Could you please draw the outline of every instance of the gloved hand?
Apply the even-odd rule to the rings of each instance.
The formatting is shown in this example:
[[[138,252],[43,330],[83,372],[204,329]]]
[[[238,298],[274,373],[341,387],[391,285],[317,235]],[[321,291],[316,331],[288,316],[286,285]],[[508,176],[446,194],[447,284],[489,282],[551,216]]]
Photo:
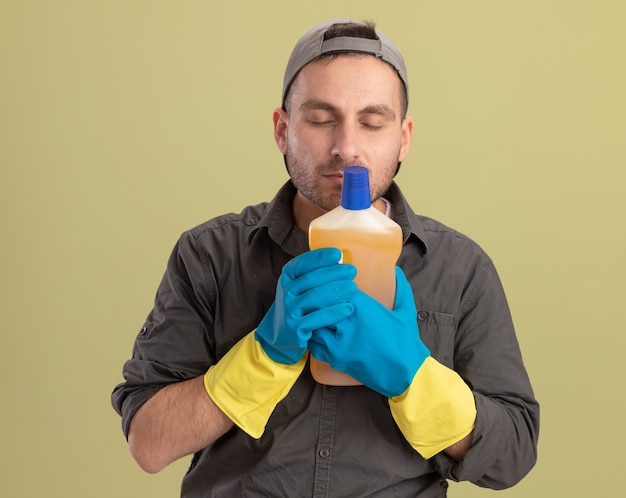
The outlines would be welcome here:
[[[420,339],[417,321],[417,316],[412,289],[401,269],[396,266],[396,295],[394,309],[390,310],[377,301],[359,290],[350,301],[354,308],[354,312],[344,320],[331,327],[315,330],[309,344],[310,352],[316,359],[327,362],[336,370],[343,371],[373,390],[390,397],[396,396],[403,393],[411,383],[416,373],[430,352]]]
[[[347,303],[358,290],[353,280],[356,275],[356,269],[351,265],[340,265],[341,251],[333,248],[326,248],[307,252],[289,262],[284,268],[278,283],[275,301],[257,328],[255,336],[268,356],[277,363],[292,364],[300,360],[308,348],[308,342],[314,329],[331,326],[352,314],[352,306]]]
[[[256,329],[238,342],[229,352],[207,371],[204,378],[205,387],[209,395],[219,408],[240,428],[253,437],[258,438],[263,434],[266,425],[276,405],[287,395],[301,373],[306,363],[307,344],[313,329],[331,327],[351,314],[354,308],[349,302],[356,292],[356,284],[352,281],[356,273],[353,267],[338,264],[342,253],[336,249],[320,249],[302,254],[286,264],[277,283],[276,298]]]
[[[457,373],[436,361],[420,339],[417,323],[417,314],[411,287],[400,268],[396,268],[396,296],[394,309],[390,310],[362,292],[357,292],[351,302],[354,306],[354,313],[335,326],[314,331],[309,344],[310,352],[319,360],[329,362],[333,368],[344,371],[370,388],[389,397],[389,404],[392,415],[402,433],[414,449],[427,459],[467,436],[475,428],[476,410],[473,393]]]

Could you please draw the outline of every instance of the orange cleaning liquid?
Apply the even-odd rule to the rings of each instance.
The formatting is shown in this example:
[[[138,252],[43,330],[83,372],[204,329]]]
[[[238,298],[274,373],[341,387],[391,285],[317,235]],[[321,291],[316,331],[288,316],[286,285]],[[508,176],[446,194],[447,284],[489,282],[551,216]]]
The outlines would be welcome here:
[[[399,256],[398,237],[401,241],[401,234],[392,226],[385,230],[377,230],[375,234],[362,231],[359,227],[330,229],[318,228],[311,228],[309,238],[309,245],[311,249],[327,247],[337,247],[343,252],[343,263],[353,264],[358,270],[355,280],[358,288],[391,309],[393,308],[395,297],[395,266]]]
[[[343,262],[355,265],[357,269],[356,284],[361,290],[392,310],[395,299],[395,267],[402,248],[402,235],[400,226],[373,207],[356,210],[346,209],[340,206],[311,222],[309,232],[309,245],[311,249],[326,247],[337,247],[343,252]],[[360,385],[358,381],[344,373],[333,369],[328,363],[317,360],[311,354],[310,359],[311,373],[316,381],[322,384],[343,386]],[[380,333],[387,333],[382,329]]]

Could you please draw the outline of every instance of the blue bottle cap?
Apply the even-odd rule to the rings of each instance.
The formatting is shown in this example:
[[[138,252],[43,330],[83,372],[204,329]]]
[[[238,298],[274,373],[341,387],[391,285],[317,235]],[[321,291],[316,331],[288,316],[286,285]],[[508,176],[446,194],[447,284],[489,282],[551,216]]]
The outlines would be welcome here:
[[[368,170],[362,166],[349,166],[344,169],[343,175],[343,180],[341,196],[341,206],[347,209],[354,210],[368,209],[371,205]]]

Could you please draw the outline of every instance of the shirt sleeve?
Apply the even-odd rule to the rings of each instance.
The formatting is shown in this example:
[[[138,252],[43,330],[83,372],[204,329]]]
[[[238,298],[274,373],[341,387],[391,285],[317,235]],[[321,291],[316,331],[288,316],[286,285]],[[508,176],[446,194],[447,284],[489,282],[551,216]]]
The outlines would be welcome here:
[[[455,462],[443,452],[435,456],[433,461],[439,472],[446,478],[458,481],[470,481],[480,486],[495,489],[503,489],[514,485],[528,473],[536,462],[539,425],[539,406],[536,400],[525,368],[502,285],[492,262],[487,258],[481,264],[462,304],[459,325],[455,339],[454,368],[468,384],[474,393],[477,410],[477,418],[470,449],[461,462]]]
[[[207,331],[212,329],[213,314],[210,295],[215,292],[209,266],[203,259],[194,242],[193,234],[186,232],[178,241],[169,259],[166,270],[158,289],[154,305],[134,343],[132,358],[125,363],[123,369],[124,382],[116,386],[112,394],[112,405],[121,416],[124,434],[128,437],[130,421],[138,409],[153,395],[164,386],[202,375],[215,361],[214,345]]]

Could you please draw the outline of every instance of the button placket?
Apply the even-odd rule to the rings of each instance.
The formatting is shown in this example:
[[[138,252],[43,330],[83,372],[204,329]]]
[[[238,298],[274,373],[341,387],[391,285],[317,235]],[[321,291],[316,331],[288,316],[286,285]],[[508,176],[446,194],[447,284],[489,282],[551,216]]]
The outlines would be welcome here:
[[[321,399],[319,429],[316,450],[315,468],[313,497],[327,497],[330,479],[332,455],[332,450],[334,438],[338,391],[335,387],[325,386],[321,390]]]

